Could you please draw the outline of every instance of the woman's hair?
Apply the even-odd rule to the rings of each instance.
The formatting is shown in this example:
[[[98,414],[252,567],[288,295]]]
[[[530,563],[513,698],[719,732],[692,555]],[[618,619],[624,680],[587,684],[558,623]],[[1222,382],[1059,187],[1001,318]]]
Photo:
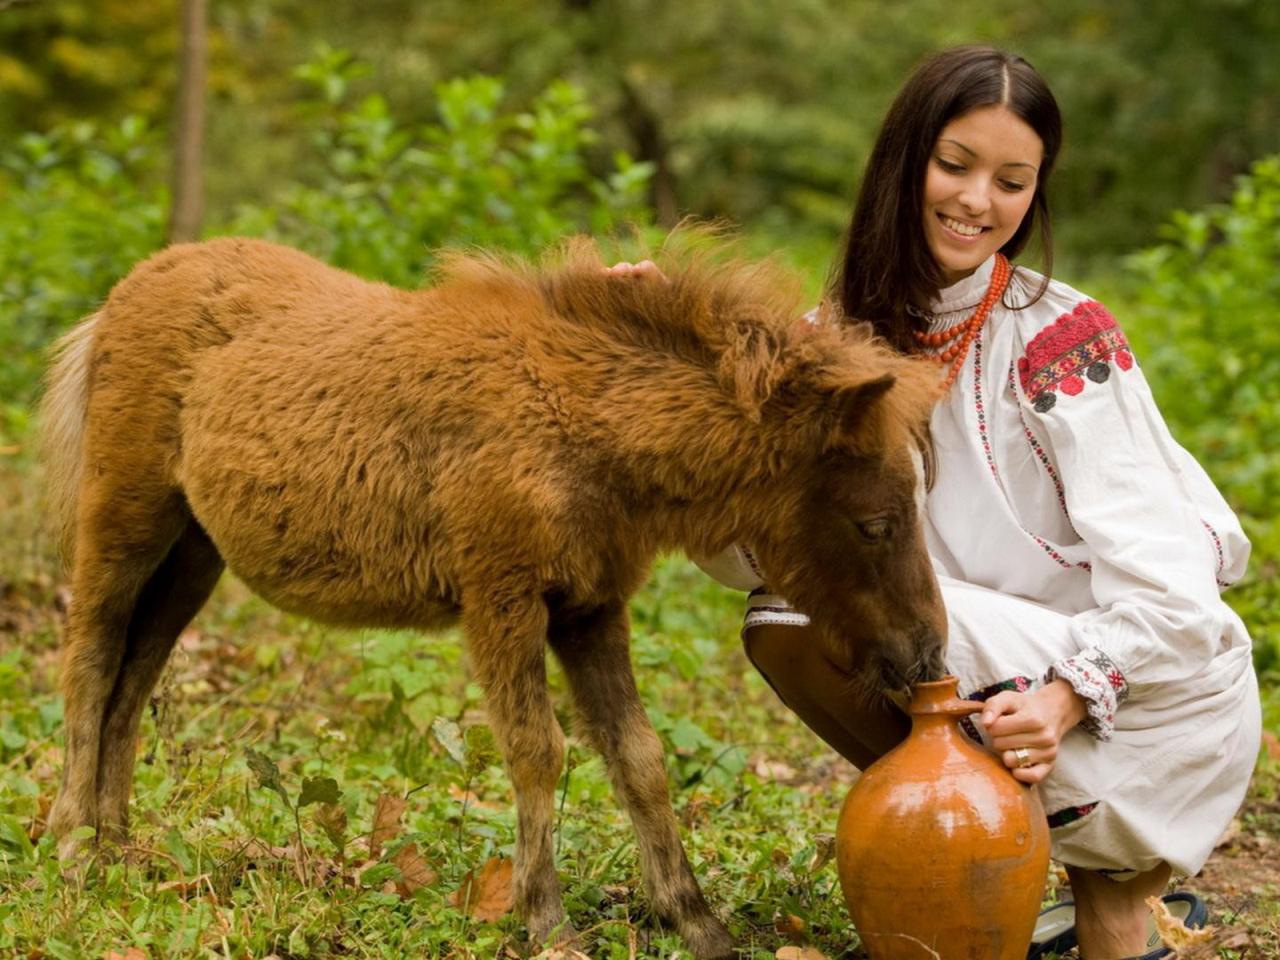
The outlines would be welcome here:
[[[1052,269],[1051,229],[1046,187],[1062,138],[1060,111],[1050,90],[1036,70],[1023,58],[987,46],[962,46],[938,53],[920,65],[904,85],[887,114],[867,165],[832,291],[846,316],[871,322],[877,333],[903,352],[914,349],[908,306],[925,307],[942,286],[942,274],[929,249],[923,227],[924,182],[930,160],[943,128],[954,119],[980,107],[1003,105],[1039,135],[1044,150],[1031,207],[1016,231],[1000,251],[1011,259],[1023,250],[1038,220],[1045,277]]]

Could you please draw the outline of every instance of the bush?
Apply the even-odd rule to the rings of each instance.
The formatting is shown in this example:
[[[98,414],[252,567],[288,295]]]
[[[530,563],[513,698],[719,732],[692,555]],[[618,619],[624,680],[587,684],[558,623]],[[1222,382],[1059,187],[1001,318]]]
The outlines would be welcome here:
[[[163,243],[165,192],[154,185],[154,174],[161,152],[154,132],[136,116],[112,127],[80,122],[45,134],[25,134],[0,159],[0,359],[0,441],[22,433],[29,403],[44,362],[44,348],[59,331],[96,308],[113,283],[137,260]]]
[[[414,131],[398,123],[379,94],[354,100],[350,83],[364,71],[362,65],[343,52],[323,48],[317,58],[296,72],[314,91],[302,108],[312,119],[316,151],[325,164],[316,183],[292,185],[265,207],[244,209],[221,231],[273,237],[298,245],[335,265],[401,286],[419,286],[430,264],[433,248],[464,243],[532,254],[568,234],[585,231],[604,233],[624,223],[644,224],[648,216],[642,200],[652,166],[633,162],[624,154],[614,155],[612,172],[600,179],[587,168],[586,151],[595,138],[587,124],[593,113],[578,89],[562,81],[551,84],[534,102],[529,112],[505,113],[500,109],[504,91],[500,80],[483,76],[456,79],[436,86],[438,123]]]
[[[412,130],[394,120],[381,96],[353,99],[350,85],[363,68],[342,51],[324,50],[297,72],[311,93],[299,106],[324,165],[316,183],[294,183],[261,206],[244,206],[208,231],[268,237],[303,248],[329,262],[371,278],[416,288],[424,279],[433,248],[462,243],[533,253],[569,233],[610,231],[623,223],[645,224],[648,216],[641,200],[651,169],[619,153],[604,178],[590,172],[587,162],[592,111],[576,87],[553,83],[527,112],[503,112],[501,81],[487,77],[458,78],[437,87],[439,123]],[[96,308],[112,286],[136,262],[163,245],[168,199],[159,175],[165,160],[164,145],[144,121],[134,116],[111,128],[85,123],[22,137],[0,160],[0,447],[22,435],[48,343],[62,330]]]
[[[1163,243],[1130,257],[1127,263],[1134,281],[1132,331],[1163,411],[1177,435],[1202,462],[1237,509],[1255,548],[1248,578],[1226,596],[1251,626],[1259,668],[1280,670],[1280,522],[1273,506],[1280,501],[1280,459],[1275,456],[1275,439],[1280,433],[1280,155],[1259,161],[1238,182],[1230,202],[1197,212],[1176,214],[1163,229]]]

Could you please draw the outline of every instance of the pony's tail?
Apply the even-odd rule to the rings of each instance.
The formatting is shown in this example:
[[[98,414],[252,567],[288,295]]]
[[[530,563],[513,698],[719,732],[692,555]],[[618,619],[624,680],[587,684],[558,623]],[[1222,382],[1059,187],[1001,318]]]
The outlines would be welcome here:
[[[82,448],[89,389],[89,366],[93,336],[100,314],[95,313],[84,320],[57,341],[51,352],[52,361],[46,379],[46,390],[39,407],[40,450],[46,473],[48,512],[57,535],[63,565],[69,568],[72,564],[75,535],[76,506],[81,472]]]

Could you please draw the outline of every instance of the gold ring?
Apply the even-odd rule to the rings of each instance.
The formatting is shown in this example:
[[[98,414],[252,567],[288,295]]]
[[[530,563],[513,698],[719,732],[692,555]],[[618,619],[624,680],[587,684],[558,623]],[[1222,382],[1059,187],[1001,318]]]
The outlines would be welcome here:
[[[1025,768],[1033,765],[1029,750],[1025,747],[1020,747],[1013,750],[1019,768]]]

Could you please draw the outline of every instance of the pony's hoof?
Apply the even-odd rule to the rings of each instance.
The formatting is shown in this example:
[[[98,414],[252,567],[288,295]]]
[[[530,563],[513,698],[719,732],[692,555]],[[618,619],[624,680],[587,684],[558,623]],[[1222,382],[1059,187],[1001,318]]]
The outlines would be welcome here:
[[[572,957],[572,951],[581,951],[581,940],[576,930],[566,916],[562,912],[557,916],[531,919],[527,924],[531,952],[540,955],[545,951],[558,951]]]
[[[685,918],[677,923],[677,929],[688,948],[698,960],[719,960],[736,956],[733,939],[725,925],[710,913],[700,916]]]

